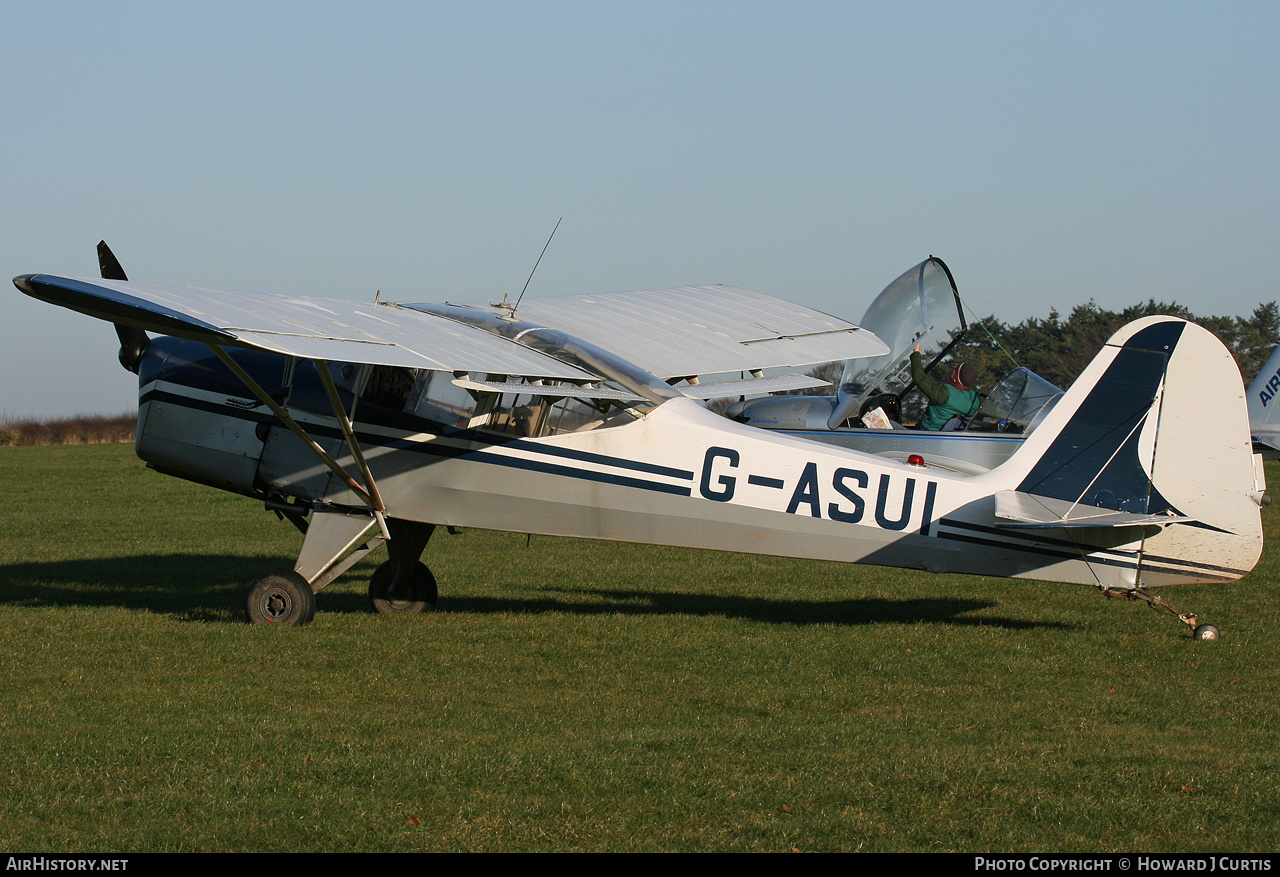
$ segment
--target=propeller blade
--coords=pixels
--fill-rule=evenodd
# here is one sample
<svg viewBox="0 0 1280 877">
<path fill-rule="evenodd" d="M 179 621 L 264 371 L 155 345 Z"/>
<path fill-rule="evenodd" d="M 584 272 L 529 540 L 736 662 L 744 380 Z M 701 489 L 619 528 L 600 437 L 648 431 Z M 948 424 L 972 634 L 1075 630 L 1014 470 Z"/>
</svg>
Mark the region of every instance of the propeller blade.
<svg viewBox="0 0 1280 877">
<path fill-rule="evenodd" d="M 145 331 L 141 329 L 116 323 L 114 324 L 121 346 L 119 357 L 122 366 L 134 373 L 138 373 L 140 361 L 149 343 L 149 339 Z M 101 277 L 107 280 L 127 281 L 128 279 L 118 260 L 105 241 L 100 241 L 97 246 Z"/>
<path fill-rule="evenodd" d="M 126 281 L 129 280 L 118 260 L 105 241 L 100 241 L 97 246 L 97 251 L 102 279 Z"/>
</svg>

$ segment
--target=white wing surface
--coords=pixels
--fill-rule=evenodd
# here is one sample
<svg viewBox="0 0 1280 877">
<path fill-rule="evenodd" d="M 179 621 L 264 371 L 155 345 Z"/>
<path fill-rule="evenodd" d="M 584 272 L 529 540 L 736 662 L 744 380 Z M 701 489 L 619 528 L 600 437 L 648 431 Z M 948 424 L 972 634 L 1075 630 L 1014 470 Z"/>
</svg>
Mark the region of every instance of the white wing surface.
<svg viewBox="0 0 1280 877">
<path fill-rule="evenodd" d="M 665 380 L 682 377 L 781 368 L 793 368 L 886 354 L 889 349 L 875 334 L 843 320 L 803 306 L 741 288 L 713 285 L 585 295 L 556 296 L 523 302 L 515 312 L 515 320 L 560 330 L 607 350 Z M 470 304 L 470 308 L 507 316 L 511 309 L 488 303 Z"/>
<path fill-rule="evenodd" d="M 213 290 L 138 282 L 57 277 L 50 275 L 27 275 L 14 279 L 20 290 L 34 297 L 103 319 L 152 331 L 218 344 L 255 348 L 300 357 L 450 371 L 465 371 L 573 381 L 597 381 L 599 377 L 515 342 L 451 320 L 392 305 Z"/>
<path fill-rule="evenodd" d="M 601 380 L 599 376 L 508 338 L 431 311 L 439 306 L 382 304 L 203 289 L 142 282 L 26 275 L 14 279 L 20 290 L 34 297 L 112 322 L 211 343 L 254 348 L 298 357 L 580 382 Z M 588 342 L 664 380 L 776 368 L 800 368 L 821 363 L 883 355 L 888 349 L 873 333 L 821 312 L 748 290 L 722 285 L 544 298 L 522 304 L 514 316 L 515 322 L 558 330 Z M 463 308 L 511 319 L 510 307 L 482 303 Z M 778 389 L 755 383 L 755 393 Z M 736 385 L 724 392 L 752 392 Z"/>
</svg>

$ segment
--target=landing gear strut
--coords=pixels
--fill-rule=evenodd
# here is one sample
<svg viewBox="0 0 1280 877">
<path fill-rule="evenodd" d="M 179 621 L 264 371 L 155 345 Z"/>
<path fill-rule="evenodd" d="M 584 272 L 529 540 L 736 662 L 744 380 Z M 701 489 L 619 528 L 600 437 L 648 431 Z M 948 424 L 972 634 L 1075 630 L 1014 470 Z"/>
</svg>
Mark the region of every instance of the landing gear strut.
<svg viewBox="0 0 1280 877">
<path fill-rule="evenodd" d="M 420 560 L 435 525 L 386 518 L 384 532 L 374 517 L 362 513 L 317 505 L 305 523 L 303 546 L 293 570 L 271 570 L 255 579 L 246 593 L 246 614 L 250 623 L 274 623 L 295 626 L 309 623 L 315 614 L 317 593 L 384 541 L 391 558 L 379 567 L 369 583 L 369 598 L 376 612 L 392 614 L 415 614 L 434 609 L 438 598 L 436 579 Z M 302 524 L 301 514 L 289 514 L 290 520 Z"/>
<path fill-rule="evenodd" d="M 391 538 L 388 544 L 389 560 L 378 568 L 371 579 L 369 587 L 369 599 L 376 612 L 387 614 L 416 614 L 434 609 L 438 596 L 436 580 L 428 568 L 419 560 L 434 530 L 434 525 L 391 519 L 387 522 Z"/>
<path fill-rule="evenodd" d="M 1151 606 L 1167 610 L 1192 629 L 1192 637 L 1196 640 L 1216 640 L 1220 638 L 1220 633 L 1217 627 L 1210 624 L 1199 624 L 1196 614 L 1186 613 L 1180 613 L 1165 600 L 1139 587 L 1130 589 L 1112 588 L 1103 587 L 1102 591 L 1105 597 L 1122 597 L 1131 601 L 1143 601 Z"/>
<path fill-rule="evenodd" d="M 438 598 L 436 580 L 428 568 L 420 562 L 414 564 L 412 572 L 407 582 L 397 584 L 392 578 L 392 563 L 388 561 L 380 566 L 371 578 L 368 591 L 371 604 L 378 613 L 409 615 L 433 610 Z"/>
</svg>

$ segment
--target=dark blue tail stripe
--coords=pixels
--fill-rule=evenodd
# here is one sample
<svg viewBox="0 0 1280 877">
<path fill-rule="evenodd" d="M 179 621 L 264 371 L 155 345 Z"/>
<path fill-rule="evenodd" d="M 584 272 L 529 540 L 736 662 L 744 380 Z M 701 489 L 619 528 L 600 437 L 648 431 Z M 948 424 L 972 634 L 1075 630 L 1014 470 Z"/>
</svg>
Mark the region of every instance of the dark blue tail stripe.
<svg viewBox="0 0 1280 877">
<path fill-rule="evenodd" d="M 1139 425 L 1151 407 L 1166 370 L 1169 358 L 1186 324 L 1172 321 L 1155 324 L 1137 333 L 1124 346 L 1076 412 L 1018 488 L 1020 492 L 1139 514 L 1160 514 L 1172 508 L 1154 487 L 1138 457 Z"/>
</svg>

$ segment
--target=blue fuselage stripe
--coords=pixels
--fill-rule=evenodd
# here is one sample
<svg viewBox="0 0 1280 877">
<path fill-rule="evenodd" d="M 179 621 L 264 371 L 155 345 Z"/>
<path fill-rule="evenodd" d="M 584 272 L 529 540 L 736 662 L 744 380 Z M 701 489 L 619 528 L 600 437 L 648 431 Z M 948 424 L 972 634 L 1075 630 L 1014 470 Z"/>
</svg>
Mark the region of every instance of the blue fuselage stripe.
<svg viewBox="0 0 1280 877">
<path fill-rule="evenodd" d="M 589 481 L 647 490 L 681 496 L 691 496 L 693 488 L 685 486 L 665 484 L 627 476 L 582 469 L 541 461 L 488 453 L 480 452 L 463 455 L 467 460 Z M 618 465 L 612 462 L 608 465 Z"/>
<path fill-rule="evenodd" d="M 511 457 L 490 453 L 488 448 L 463 447 L 441 441 L 417 441 L 407 438 L 396 438 L 360 430 L 357 423 L 357 438 L 362 445 L 409 451 L 442 459 L 464 458 L 473 461 L 682 496 L 692 496 L 692 487 L 667 484 L 630 476 L 586 470 L 550 462 Z M 679 479 L 692 482 L 695 474 L 691 471 L 633 460 L 618 458 L 572 449 L 543 445 L 535 442 L 466 430 L 446 429 L 447 438 L 518 450 L 525 453 L 554 457 Z M 275 421 L 270 411 L 245 409 L 158 390 L 152 390 L 143 395 L 141 402 L 157 401 L 256 423 Z M 311 435 L 342 439 L 342 432 L 335 427 L 307 423 L 306 428 Z"/>
<path fill-rule="evenodd" d="M 1237 578 L 1248 571 L 1143 554 L 1141 561 L 1083 553 L 1075 544 L 1065 540 L 1051 539 L 1026 533 L 944 518 L 938 523 L 954 528 L 977 532 L 998 538 L 985 538 L 964 533 L 938 532 L 940 538 L 1065 560 L 1076 560 L 1121 568 L 1136 569 L 1141 568 L 1155 572 L 1172 572 L 1184 574 L 1190 570 L 1206 576 L 1216 573 L 1225 573 L 1223 580 Z M 1008 540 L 1035 541 L 1037 545 L 1022 545 Z"/>
</svg>

